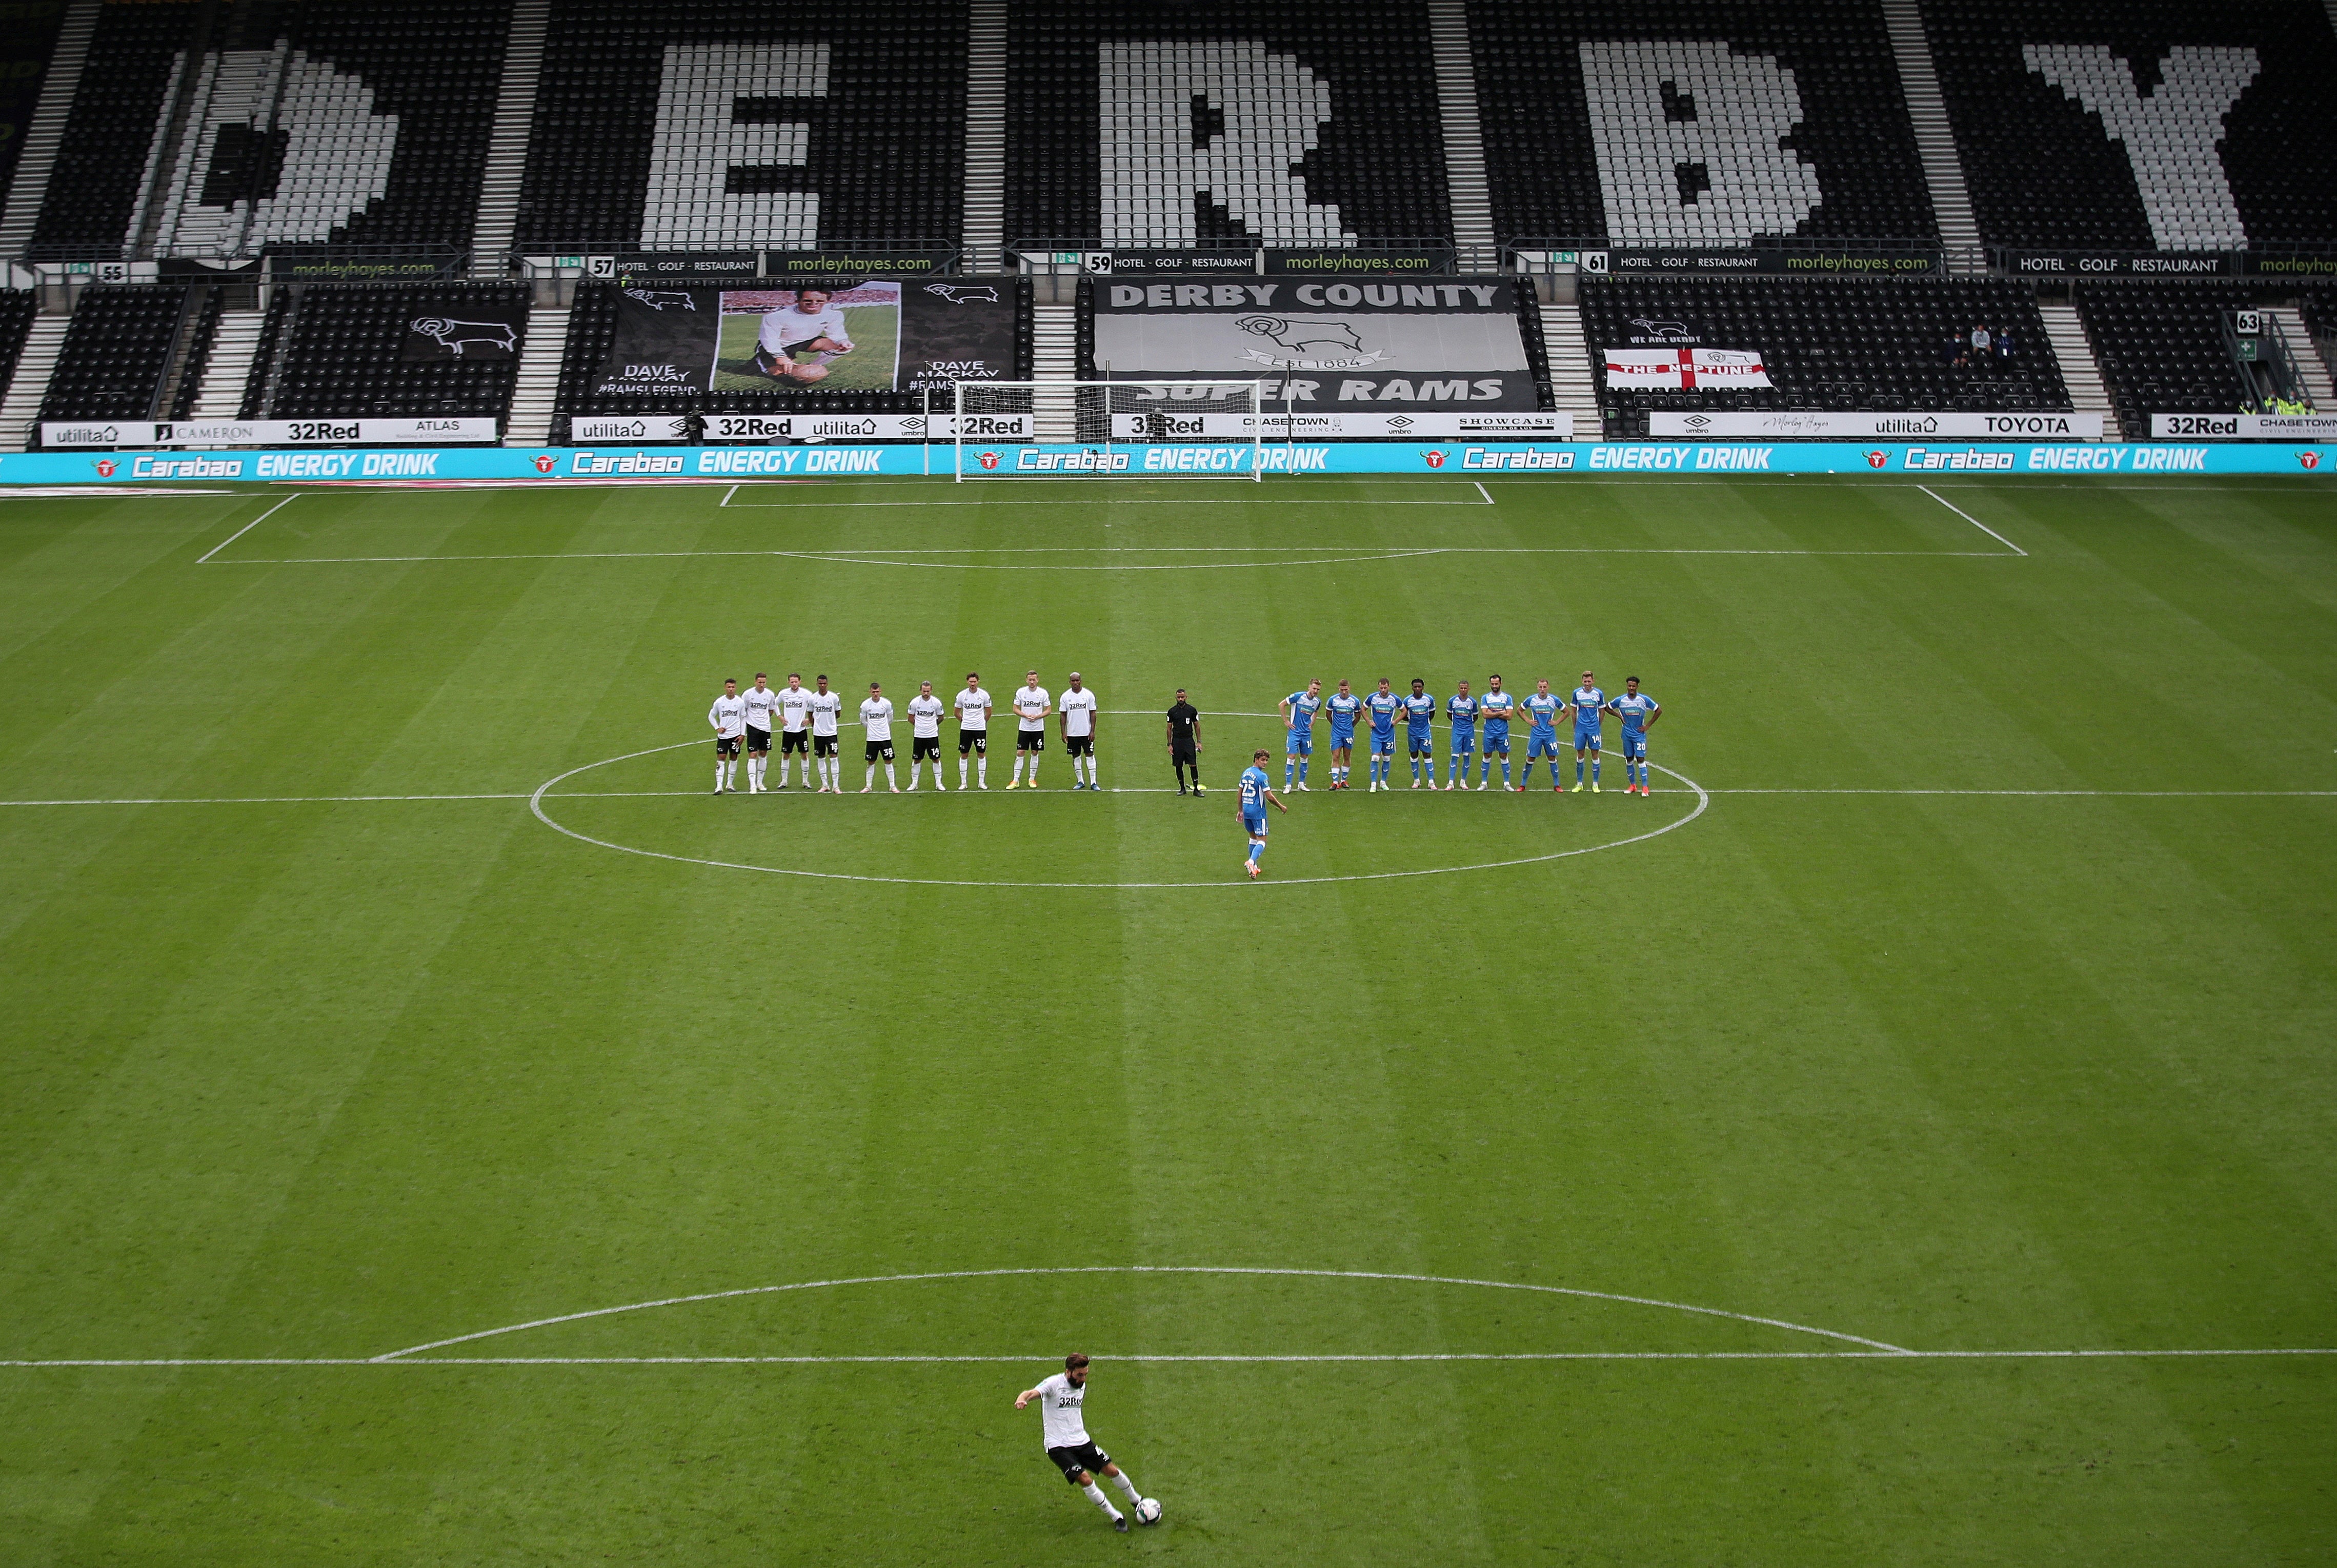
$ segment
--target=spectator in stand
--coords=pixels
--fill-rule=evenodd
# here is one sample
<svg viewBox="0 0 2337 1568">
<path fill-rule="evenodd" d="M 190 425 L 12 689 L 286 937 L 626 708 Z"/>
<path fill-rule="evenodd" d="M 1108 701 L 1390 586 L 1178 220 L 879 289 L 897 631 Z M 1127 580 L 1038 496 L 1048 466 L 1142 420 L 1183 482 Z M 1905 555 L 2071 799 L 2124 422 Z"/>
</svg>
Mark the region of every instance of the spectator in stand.
<svg viewBox="0 0 2337 1568">
<path fill-rule="evenodd" d="M 1995 340 L 1997 355 L 2000 366 L 2009 371 L 2015 355 L 2014 339 L 2009 326 L 2000 326 L 1997 329 Z"/>
<path fill-rule="evenodd" d="M 1975 325 L 1970 336 L 1970 342 L 1975 366 L 1984 366 L 1991 351 L 1991 333 L 1985 324 Z"/>
</svg>

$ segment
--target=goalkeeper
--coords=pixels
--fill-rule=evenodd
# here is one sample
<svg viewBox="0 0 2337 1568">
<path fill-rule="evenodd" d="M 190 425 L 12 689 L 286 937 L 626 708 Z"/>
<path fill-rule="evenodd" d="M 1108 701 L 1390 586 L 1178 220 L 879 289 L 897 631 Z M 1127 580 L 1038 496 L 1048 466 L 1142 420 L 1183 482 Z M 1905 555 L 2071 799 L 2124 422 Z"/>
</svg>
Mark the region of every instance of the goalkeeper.
<svg viewBox="0 0 2337 1568">
<path fill-rule="evenodd" d="M 831 371 L 826 356 L 851 352 L 855 346 L 846 328 L 844 308 L 832 303 L 831 291 L 807 287 L 797 292 L 794 305 L 769 311 L 761 317 L 755 363 L 758 371 L 774 379 L 807 386 L 827 378 Z"/>
</svg>

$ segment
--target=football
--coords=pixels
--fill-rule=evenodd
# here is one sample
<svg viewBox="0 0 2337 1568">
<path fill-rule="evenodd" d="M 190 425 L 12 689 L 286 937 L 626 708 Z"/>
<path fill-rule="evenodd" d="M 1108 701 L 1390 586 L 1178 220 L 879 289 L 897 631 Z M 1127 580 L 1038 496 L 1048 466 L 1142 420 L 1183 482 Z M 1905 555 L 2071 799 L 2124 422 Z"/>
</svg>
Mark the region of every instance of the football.
<svg viewBox="0 0 2337 1568">
<path fill-rule="evenodd" d="M 1158 1499 L 1147 1497 L 1138 1504 L 1135 1510 L 1137 1519 L 1141 1524 L 1149 1525 L 1158 1524 L 1161 1516 L 1161 1505 Z"/>
</svg>

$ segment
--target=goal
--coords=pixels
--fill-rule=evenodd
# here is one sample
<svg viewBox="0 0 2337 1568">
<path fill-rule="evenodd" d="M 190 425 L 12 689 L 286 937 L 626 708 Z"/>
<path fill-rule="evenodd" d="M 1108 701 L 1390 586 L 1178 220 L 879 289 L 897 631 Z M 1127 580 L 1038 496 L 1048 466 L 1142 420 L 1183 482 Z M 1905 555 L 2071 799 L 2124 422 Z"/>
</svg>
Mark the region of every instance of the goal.
<svg viewBox="0 0 2337 1568">
<path fill-rule="evenodd" d="M 1260 380 L 1117 382 L 1054 380 L 958 382 L 953 391 L 956 480 L 1040 474 L 1079 475 L 1124 474 L 1262 479 L 1266 424 Z"/>
</svg>

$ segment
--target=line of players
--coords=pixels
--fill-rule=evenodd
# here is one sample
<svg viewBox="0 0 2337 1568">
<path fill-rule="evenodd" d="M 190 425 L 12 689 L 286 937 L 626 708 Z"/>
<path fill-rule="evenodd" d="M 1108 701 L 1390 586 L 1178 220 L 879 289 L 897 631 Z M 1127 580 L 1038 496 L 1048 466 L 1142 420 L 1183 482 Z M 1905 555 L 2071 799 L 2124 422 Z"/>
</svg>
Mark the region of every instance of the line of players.
<svg viewBox="0 0 2337 1568">
<path fill-rule="evenodd" d="M 1649 795 L 1646 735 L 1662 712 L 1659 703 L 1640 690 L 1638 677 L 1627 677 L 1624 693 L 1610 698 L 1586 669 L 1579 688 L 1563 697 L 1552 693 L 1546 678 L 1521 703 L 1504 688 L 1501 675 L 1491 675 L 1485 694 L 1474 696 L 1466 679 L 1441 706 L 1450 736 L 1450 759 L 1444 789 L 1468 790 L 1471 756 L 1480 756 L 1478 791 L 1489 788 L 1494 756 L 1500 756 L 1502 789 L 1525 793 L 1536 761 L 1548 756 L 1552 792 L 1564 792 L 1558 726 L 1570 716 L 1576 763 L 1575 790 L 1598 793 L 1604 715 L 1614 714 L 1618 721 L 1628 794 Z M 1420 678 L 1412 680 L 1410 695 L 1396 694 L 1384 677 L 1374 693 L 1358 696 L 1345 678 L 1327 698 L 1318 679 L 1283 699 L 1278 706 L 1287 727 L 1283 789 L 1306 791 L 1317 719 L 1328 722 L 1330 790 L 1347 790 L 1358 723 L 1369 724 L 1369 790 L 1392 789 L 1398 719 L 1406 728 L 1413 788 L 1438 788 L 1432 729 L 1440 706 Z M 1510 725 L 1521 714 L 1529 726 L 1526 759 L 1517 782 L 1512 783 Z"/>
<path fill-rule="evenodd" d="M 742 692 L 735 679 L 728 679 L 707 716 L 717 738 L 714 794 L 735 793 L 739 754 L 747 759 L 748 793 L 767 793 L 768 764 L 775 729 L 781 744 L 778 789 L 787 789 L 792 759 L 801 756 L 804 784 L 817 793 L 842 794 L 840 745 L 845 698 L 819 674 L 813 688 L 805 688 L 799 673 L 789 673 L 785 688 L 770 687 L 766 672 L 757 672 L 752 687 Z M 1040 685 L 1036 669 L 1009 698 L 1017 724 L 1014 774 L 1006 789 L 1022 787 L 1027 762 L 1029 786 L 1036 789 L 1048 716 L 1057 717 L 1063 745 L 1071 760 L 1074 790 L 1099 790 L 1094 753 L 1098 700 L 1075 670 L 1059 701 Z M 912 731 L 908 794 L 918 790 L 920 763 L 931 761 L 934 789 L 944 792 L 940 722 L 953 705 L 959 724 L 959 789 L 986 789 L 988 726 L 995 708 L 976 671 L 968 673 L 964 688 L 945 705 L 927 680 L 905 706 Z M 891 793 L 899 794 L 893 735 L 896 710 L 875 681 L 856 711 L 865 733 L 865 779 L 861 793 L 871 793 L 880 761 Z"/>
</svg>

